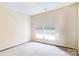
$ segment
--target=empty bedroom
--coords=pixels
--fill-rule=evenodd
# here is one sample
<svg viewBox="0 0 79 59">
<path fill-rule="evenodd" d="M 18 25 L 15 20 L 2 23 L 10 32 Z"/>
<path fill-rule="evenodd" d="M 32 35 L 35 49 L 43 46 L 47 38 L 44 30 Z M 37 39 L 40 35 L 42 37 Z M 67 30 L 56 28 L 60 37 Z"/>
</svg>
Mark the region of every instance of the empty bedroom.
<svg viewBox="0 0 79 59">
<path fill-rule="evenodd" d="M 78 34 L 79 33 L 78 30 L 78 3 L 76 2 L 0 2 L 0 56 L 77 56 L 79 55 L 79 51 L 78 42 L 79 41 Z"/>
</svg>

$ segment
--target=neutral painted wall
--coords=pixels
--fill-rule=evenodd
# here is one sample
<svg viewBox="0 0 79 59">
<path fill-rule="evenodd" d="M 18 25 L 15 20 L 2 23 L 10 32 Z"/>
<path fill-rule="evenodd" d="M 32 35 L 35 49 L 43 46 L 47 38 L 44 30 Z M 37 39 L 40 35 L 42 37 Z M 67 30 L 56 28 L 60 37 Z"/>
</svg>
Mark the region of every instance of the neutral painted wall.
<svg viewBox="0 0 79 59">
<path fill-rule="evenodd" d="M 31 21 L 32 25 L 32 40 L 34 41 L 38 41 L 52 44 L 57 45 L 69 47 L 78 49 L 77 48 L 77 30 L 76 32 L 77 28 L 77 23 L 76 25 L 77 21 L 77 3 L 75 3 L 75 4 L 67 6 L 66 7 L 55 10 L 50 11 L 45 13 L 40 13 L 42 14 L 35 15 L 31 17 L 32 19 L 32 23 Z M 40 24 L 40 23 L 43 24 L 44 23 L 51 26 L 54 26 L 56 30 L 57 30 L 59 34 L 59 38 L 58 38 L 54 40 L 48 40 L 36 39 L 35 36 L 35 30 L 36 26 Z"/>
<path fill-rule="evenodd" d="M 79 54 L 79 2 L 78 4 L 78 56 Z"/>
<path fill-rule="evenodd" d="M 31 27 L 30 16 L 28 16 L 24 14 L 11 10 L 2 6 L 0 6 L 0 50 L 10 47 L 16 45 L 26 42 L 30 40 L 30 34 L 31 36 L 30 32 L 31 28 L 29 27 Z"/>
</svg>

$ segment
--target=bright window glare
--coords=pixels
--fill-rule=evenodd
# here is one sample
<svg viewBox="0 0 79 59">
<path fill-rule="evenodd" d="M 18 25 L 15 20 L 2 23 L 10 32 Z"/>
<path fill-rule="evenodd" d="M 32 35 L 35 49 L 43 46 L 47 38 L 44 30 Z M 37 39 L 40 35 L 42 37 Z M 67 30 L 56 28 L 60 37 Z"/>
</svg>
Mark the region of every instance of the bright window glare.
<svg viewBox="0 0 79 59">
<path fill-rule="evenodd" d="M 37 30 L 36 28 L 36 38 L 49 40 L 53 40 L 57 39 L 58 34 L 54 28 L 53 29 L 47 28 L 48 29 L 43 28 L 43 29 L 38 28 Z"/>
<path fill-rule="evenodd" d="M 42 38 L 43 40 L 43 34 L 36 34 L 36 38 Z"/>
<path fill-rule="evenodd" d="M 39 29 L 37 29 L 36 32 L 36 38 L 42 38 L 43 40 L 43 30 Z"/>
<path fill-rule="evenodd" d="M 45 34 L 44 39 L 52 40 L 55 40 L 55 36 L 51 35 L 46 35 Z"/>
</svg>

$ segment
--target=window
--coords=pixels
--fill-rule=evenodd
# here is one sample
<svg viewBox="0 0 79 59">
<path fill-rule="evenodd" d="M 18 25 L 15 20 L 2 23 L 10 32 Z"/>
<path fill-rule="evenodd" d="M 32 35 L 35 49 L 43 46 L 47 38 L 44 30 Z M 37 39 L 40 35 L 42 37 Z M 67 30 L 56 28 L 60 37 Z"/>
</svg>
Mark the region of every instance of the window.
<svg viewBox="0 0 79 59">
<path fill-rule="evenodd" d="M 44 31 L 44 39 L 54 40 L 55 38 L 55 36 L 56 32 L 54 28 L 45 28 Z"/>
<path fill-rule="evenodd" d="M 42 39 L 55 40 L 57 32 L 56 31 L 54 27 L 50 27 L 42 26 L 37 28 L 36 29 L 36 38 Z"/>
<path fill-rule="evenodd" d="M 36 29 L 36 38 L 40 38 L 43 39 L 44 32 L 43 27 L 39 27 L 37 28 Z"/>
</svg>

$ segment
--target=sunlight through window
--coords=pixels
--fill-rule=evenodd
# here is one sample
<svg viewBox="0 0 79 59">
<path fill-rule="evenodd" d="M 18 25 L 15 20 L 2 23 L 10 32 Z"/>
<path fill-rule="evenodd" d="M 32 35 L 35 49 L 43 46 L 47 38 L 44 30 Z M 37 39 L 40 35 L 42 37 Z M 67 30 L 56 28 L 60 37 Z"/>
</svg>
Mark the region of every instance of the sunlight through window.
<svg viewBox="0 0 79 59">
<path fill-rule="evenodd" d="M 42 27 L 38 27 L 36 30 L 36 38 L 43 39 L 51 40 L 55 40 L 57 36 L 57 33 L 54 27 L 50 27 L 40 26 Z"/>
</svg>

